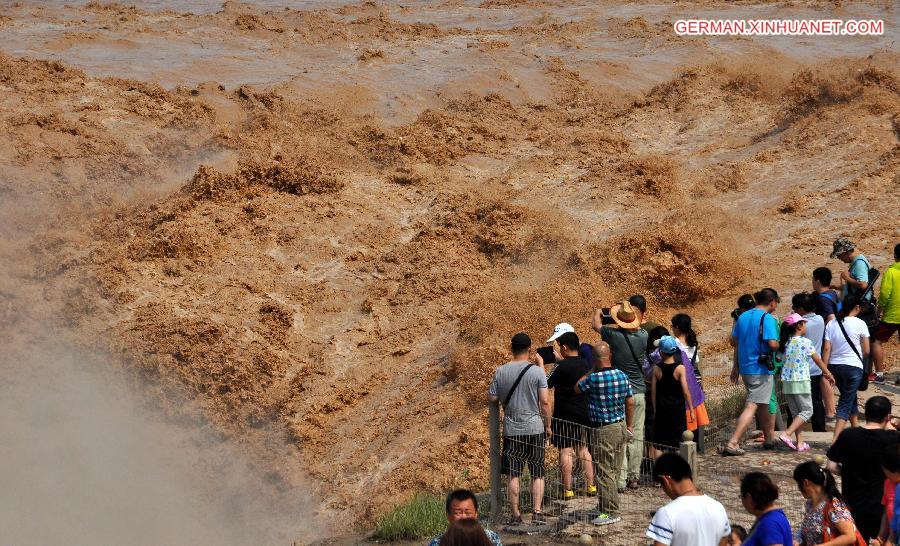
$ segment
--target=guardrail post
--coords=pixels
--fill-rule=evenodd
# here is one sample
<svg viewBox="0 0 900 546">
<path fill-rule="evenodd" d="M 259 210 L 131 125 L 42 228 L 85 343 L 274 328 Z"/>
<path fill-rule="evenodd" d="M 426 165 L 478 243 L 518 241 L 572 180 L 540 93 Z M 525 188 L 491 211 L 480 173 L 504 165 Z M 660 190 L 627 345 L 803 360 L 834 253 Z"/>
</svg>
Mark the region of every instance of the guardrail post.
<svg viewBox="0 0 900 546">
<path fill-rule="evenodd" d="M 500 414 L 499 405 L 496 401 L 489 403 L 489 420 L 488 420 L 490 447 L 490 497 L 491 501 L 490 514 L 490 518 L 492 523 L 499 521 L 501 509 L 501 457 L 500 428 Z"/>
<path fill-rule="evenodd" d="M 694 436 L 692 431 L 687 430 L 682 433 L 682 441 L 680 444 L 679 453 L 682 458 L 689 464 L 695 483 L 698 477 L 697 472 L 697 445 L 693 440 Z"/>
</svg>

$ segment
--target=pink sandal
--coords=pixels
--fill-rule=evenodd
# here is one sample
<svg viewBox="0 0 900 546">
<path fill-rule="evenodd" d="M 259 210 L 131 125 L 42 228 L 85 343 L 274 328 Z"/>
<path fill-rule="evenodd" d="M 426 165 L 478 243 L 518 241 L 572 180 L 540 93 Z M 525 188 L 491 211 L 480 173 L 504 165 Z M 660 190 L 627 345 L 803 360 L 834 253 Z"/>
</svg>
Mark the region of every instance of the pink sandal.
<svg viewBox="0 0 900 546">
<path fill-rule="evenodd" d="M 797 450 L 798 452 L 802 452 L 809 451 L 811 448 L 809 444 L 805 442 L 802 442 L 801 444 L 797 446 Z"/>
<path fill-rule="evenodd" d="M 783 434 L 779 436 L 780 441 L 783 443 L 792 450 L 793 450 L 797 451 L 798 449 L 796 445 L 792 442 L 790 438 Z"/>
</svg>

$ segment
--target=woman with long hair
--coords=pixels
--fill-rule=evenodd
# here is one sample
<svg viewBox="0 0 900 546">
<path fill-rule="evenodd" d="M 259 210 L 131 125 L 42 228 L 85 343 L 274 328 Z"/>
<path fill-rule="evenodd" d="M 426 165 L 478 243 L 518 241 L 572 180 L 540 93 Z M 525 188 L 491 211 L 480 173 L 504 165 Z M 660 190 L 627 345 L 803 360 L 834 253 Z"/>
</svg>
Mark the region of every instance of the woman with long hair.
<svg viewBox="0 0 900 546">
<path fill-rule="evenodd" d="M 806 513 L 800 528 L 800 546 L 809 546 L 821 544 L 831 546 L 850 546 L 857 543 L 857 530 L 848 507 L 842 500 L 834 479 L 830 472 L 813 461 L 808 461 L 795 466 L 793 477 L 804 498 L 808 499 L 806 503 Z"/>
<path fill-rule="evenodd" d="M 684 313 L 678 313 L 671 318 L 672 333 L 682 353 L 682 361 L 685 367 L 687 384 L 690 392 L 690 399 L 693 407 L 686 407 L 685 410 L 688 417 L 693 409 L 695 419 L 687 419 L 687 430 L 696 431 L 698 448 L 703 451 L 703 427 L 709 425 L 709 419 L 705 404 L 705 396 L 702 386 L 702 377 L 699 366 L 700 361 L 699 346 L 696 333 L 692 327 L 692 320 L 690 316 Z"/>
</svg>

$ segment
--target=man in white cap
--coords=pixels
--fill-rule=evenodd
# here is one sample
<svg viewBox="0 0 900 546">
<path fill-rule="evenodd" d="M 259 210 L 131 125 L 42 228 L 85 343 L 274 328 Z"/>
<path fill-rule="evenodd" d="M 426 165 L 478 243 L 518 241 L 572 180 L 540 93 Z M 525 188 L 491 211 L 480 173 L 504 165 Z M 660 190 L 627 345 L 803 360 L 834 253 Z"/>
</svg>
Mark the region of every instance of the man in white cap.
<svg viewBox="0 0 900 546">
<path fill-rule="evenodd" d="M 552 335 L 546 342 L 549 346 L 561 336 L 566 333 L 576 333 L 574 328 L 571 324 L 563 322 L 556 325 Z M 594 361 L 593 350 L 593 346 L 589 343 L 581 342 L 577 355 L 584 359 L 586 362 L 591 363 Z M 558 360 L 563 357 L 559 353 L 558 348 L 554 348 L 554 354 L 556 359 Z M 543 365 L 542 360 L 539 364 Z"/>
<path fill-rule="evenodd" d="M 645 354 L 648 341 L 648 332 L 641 328 L 641 315 L 628 300 L 611 307 L 609 313 L 615 324 L 604 325 L 602 308 L 596 310 L 593 319 L 593 327 L 610 347 L 613 367 L 622 371 L 628 376 L 633 391 L 633 425 L 634 437 L 626 444 L 624 462 L 620 471 L 618 489 L 623 492 L 625 488 L 637 489 L 640 476 L 641 463 L 643 455 L 644 426 L 646 407 L 645 395 L 647 391 L 647 387 L 641 365 L 641 356 Z"/>
</svg>

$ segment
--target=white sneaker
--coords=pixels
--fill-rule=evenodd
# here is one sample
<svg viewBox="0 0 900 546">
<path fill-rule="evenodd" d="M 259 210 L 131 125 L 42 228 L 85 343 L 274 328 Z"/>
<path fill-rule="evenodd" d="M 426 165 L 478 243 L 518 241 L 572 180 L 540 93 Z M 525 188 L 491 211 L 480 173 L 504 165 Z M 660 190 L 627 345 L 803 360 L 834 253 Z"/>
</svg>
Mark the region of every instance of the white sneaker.
<svg viewBox="0 0 900 546">
<path fill-rule="evenodd" d="M 616 523 L 621 521 L 621 517 L 617 516 L 613 516 L 602 512 L 599 516 L 592 520 L 593 525 L 601 526 Z"/>
</svg>

